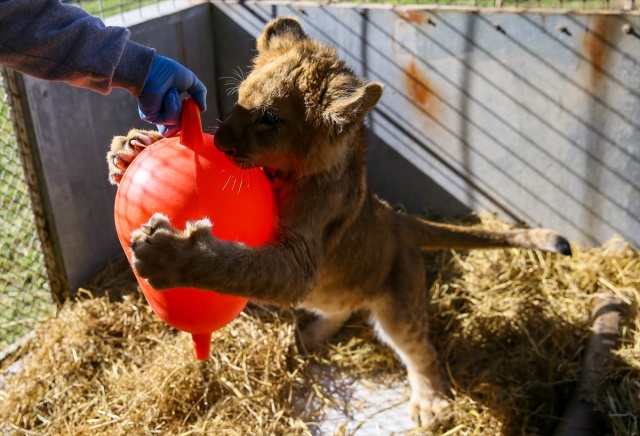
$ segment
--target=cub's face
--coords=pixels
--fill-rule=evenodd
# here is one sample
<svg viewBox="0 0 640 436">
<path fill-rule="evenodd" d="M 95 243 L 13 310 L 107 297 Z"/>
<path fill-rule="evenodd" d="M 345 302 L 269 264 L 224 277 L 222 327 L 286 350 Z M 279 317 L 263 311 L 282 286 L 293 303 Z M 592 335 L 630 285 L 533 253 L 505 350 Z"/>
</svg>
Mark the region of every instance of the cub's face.
<svg viewBox="0 0 640 436">
<path fill-rule="evenodd" d="M 267 167 L 285 176 L 311 174 L 329 170 L 344 158 L 349 148 L 349 132 L 360 123 L 368 110 L 375 105 L 382 92 L 382 85 L 375 83 L 369 83 L 353 74 L 337 57 L 334 50 L 308 38 L 298 21 L 291 18 L 279 18 L 269 23 L 258 40 L 258 55 L 254 61 L 254 69 L 238 87 L 238 102 L 220 126 L 215 136 L 216 145 L 241 167 Z"/>
</svg>

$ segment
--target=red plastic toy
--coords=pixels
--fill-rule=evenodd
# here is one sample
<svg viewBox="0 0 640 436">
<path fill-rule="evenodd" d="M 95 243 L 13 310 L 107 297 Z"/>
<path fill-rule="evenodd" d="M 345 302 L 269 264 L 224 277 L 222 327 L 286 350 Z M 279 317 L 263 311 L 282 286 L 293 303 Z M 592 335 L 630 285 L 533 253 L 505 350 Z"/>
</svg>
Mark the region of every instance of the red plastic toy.
<svg viewBox="0 0 640 436">
<path fill-rule="evenodd" d="M 209 218 L 213 224 L 213 234 L 221 239 L 243 242 L 252 246 L 258 246 L 270 241 L 273 235 L 275 211 L 272 188 L 260 169 L 241 170 L 213 145 L 213 136 L 202 132 L 199 110 L 194 100 L 188 99 L 183 102 L 182 129 L 180 136 L 163 139 L 146 148 L 136 157 L 123 176 L 115 198 L 115 225 L 120 242 L 130 262 L 131 256 L 129 247 L 131 233 L 149 220 L 156 211 L 167 215 L 175 228 L 184 229 L 187 221 Z M 176 328 L 191 333 L 196 358 L 202 360 L 209 358 L 212 332 L 228 324 L 242 311 L 248 300 L 244 298 L 224 295 L 215 292 L 188 288 L 179 288 L 163 291 L 156 291 L 143 279 L 136 275 L 142 291 L 153 310 L 163 321 Z"/>
</svg>

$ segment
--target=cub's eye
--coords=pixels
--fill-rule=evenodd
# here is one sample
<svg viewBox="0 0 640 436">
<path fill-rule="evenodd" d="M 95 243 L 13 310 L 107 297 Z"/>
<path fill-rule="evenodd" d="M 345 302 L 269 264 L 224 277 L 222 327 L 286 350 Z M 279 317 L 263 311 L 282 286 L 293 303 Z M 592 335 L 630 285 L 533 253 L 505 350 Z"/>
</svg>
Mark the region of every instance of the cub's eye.
<svg viewBox="0 0 640 436">
<path fill-rule="evenodd" d="M 274 126 L 280 123 L 281 121 L 275 114 L 273 111 L 264 109 L 261 114 L 261 115 L 258 120 L 259 123 L 264 124 L 270 126 Z"/>
</svg>

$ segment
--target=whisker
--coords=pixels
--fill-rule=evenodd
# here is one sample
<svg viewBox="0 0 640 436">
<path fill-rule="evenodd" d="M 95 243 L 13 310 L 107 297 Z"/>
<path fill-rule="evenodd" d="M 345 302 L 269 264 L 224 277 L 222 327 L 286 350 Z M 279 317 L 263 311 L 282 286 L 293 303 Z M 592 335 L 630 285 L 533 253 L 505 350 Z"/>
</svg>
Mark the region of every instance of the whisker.
<svg viewBox="0 0 640 436">
<path fill-rule="evenodd" d="M 246 182 L 247 174 L 248 171 L 244 169 L 240 169 L 240 167 L 238 170 L 240 175 L 239 180 L 238 194 L 241 190 L 243 186 L 246 186 Z"/>
<path fill-rule="evenodd" d="M 220 78 L 226 80 L 224 87 L 225 86 L 227 93 L 227 95 L 231 95 L 237 92 L 241 81 L 238 77 L 232 77 L 226 76 Z"/>
<path fill-rule="evenodd" d="M 241 68 L 238 67 L 232 71 L 232 76 L 224 76 L 219 79 L 226 80 L 225 87 L 227 95 L 232 96 L 230 95 L 237 94 L 240 85 L 245 78 L 245 76 Z"/>
<path fill-rule="evenodd" d="M 236 178 L 235 177 L 234 175 L 230 175 L 227 181 L 224 186 L 223 185 L 222 191 L 224 191 L 232 178 Z"/>
<path fill-rule="evenodd" d="M 239 80 L 240 82 L 245 80 L 245 76 L 244 73 L 240 67 L 238 65 L 237 70 L 233 70 L 233 71 L 235 75 Z"/>
</svg>

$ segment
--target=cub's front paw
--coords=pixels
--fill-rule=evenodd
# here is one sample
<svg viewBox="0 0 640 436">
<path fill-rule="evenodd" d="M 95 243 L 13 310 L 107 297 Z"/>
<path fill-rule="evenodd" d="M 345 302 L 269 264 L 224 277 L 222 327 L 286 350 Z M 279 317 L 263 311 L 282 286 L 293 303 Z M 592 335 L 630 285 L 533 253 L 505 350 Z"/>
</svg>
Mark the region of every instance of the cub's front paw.
<svg viewBox="0 0 640 436">
<path fill-rule="evenodd" d="M 109 166 L 109 181 L 113 184 L 119 184 L 126 170 L 138 154 L 148 146 L 157 141 L 163 138 L 161 134 L 155 131 L 137 130 L 133 129 L 125 136 L 117 136 L 113 138 L 107 157 L 107 161 Z"/>
<path fill-rule="evenodd" d="M 193 278 L 195 266 L 199 256 L 198 249 L 204 246 L 210 245 L 213 238 L 210 221 L 206 219 L 193 222 L 188 222 L 185 231 L 180 231 L 172 226 L 168 218 L 160 213 L 155 213 L 148 222 L 132 233 L 131 238 L 132 263 L 137 273 L 143 278 L 154 288 L 158 290 L 164 290 L 179 287 L 194 287 L 189 281 Z"/>
</svg>

